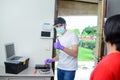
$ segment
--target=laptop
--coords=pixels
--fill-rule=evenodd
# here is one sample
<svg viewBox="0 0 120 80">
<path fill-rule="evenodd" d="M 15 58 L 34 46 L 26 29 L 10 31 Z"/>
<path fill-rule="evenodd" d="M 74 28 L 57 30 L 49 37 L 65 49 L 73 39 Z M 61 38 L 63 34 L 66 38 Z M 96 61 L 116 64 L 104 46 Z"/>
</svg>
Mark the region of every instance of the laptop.
<svg viewBox="0 0 120 80">
<path fill-rule="evenodd" d="M 7 44 L 5 45 L 6 53 L 6 59 L 9 60 L 18 60 L 23 57 L 19 56 L 15 56 L 15 51 L 14 44 L 12 42 L 11 44 Z"/>
</svg>

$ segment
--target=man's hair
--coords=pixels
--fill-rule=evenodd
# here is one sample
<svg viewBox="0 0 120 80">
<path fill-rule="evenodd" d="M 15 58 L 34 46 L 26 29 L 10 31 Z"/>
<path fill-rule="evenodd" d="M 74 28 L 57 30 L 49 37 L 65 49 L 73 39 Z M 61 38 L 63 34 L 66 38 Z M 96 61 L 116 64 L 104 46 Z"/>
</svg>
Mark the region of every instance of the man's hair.
<svg viewBox="0 0 120 80">
<path fill-rule="evenodd" d="M 115 44 L 118 51 L 120 51 L 120 14 L 118 14 L 113 16 L 112 16 L 108 18 L 105 24 L 104 29 L 105 40 L 106 42 L 110 42 L 112 45 Z"/>
<path fill-rule="evenodd" d="M 60 17 L 59 17 L 55 19 L 54 24 L 54 25 L 59 24 L 66 24 L 66 22 L 64 18 Z"/>
</svg>

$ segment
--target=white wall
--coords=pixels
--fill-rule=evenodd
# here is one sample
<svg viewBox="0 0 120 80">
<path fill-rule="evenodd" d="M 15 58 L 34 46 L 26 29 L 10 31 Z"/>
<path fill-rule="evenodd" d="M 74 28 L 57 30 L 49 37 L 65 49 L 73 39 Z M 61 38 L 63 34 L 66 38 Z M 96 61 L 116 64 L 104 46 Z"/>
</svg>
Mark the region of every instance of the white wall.
<svg viewBox="0 0 120 80">
<path fill-rule="evenodd" d="M 53 24 L 54 18 L 54 10 L 55 0 L 0 0 L 0 65 L 4 66 L 4 62 L 6 59 L 5 44 L 13 42 L 15 45 L 16 56 L 17 55 L 26 56 L 30 57 L 30 66 L 34 66 L 36 64 L 42 64 L 44 63 L 44 59 L 48 58 L 52 56 L 52 45 L 53 40 L 51 39 L 40 39 L 40 32 L 42 25 L 42 23 L 47 22 L 51 22 L 49 23 Z M 49 50 L 46 50 L 46 48 L 49 48 Z"/>
</svg>

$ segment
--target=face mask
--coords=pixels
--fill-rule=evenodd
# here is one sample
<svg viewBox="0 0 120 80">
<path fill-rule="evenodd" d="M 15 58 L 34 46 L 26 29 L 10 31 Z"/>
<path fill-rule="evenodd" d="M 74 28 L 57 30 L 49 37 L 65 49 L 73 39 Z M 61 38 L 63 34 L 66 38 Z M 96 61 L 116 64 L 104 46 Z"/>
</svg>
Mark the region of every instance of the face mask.
<svg viewBox="0 0 120 80">
<path fill-rule="evenodd" d="M 58 34 L 62 35 L 65 31 L 64 26 L 60 26 L 62 27 L 56 28 L 57 34 Z"/>
</svg>

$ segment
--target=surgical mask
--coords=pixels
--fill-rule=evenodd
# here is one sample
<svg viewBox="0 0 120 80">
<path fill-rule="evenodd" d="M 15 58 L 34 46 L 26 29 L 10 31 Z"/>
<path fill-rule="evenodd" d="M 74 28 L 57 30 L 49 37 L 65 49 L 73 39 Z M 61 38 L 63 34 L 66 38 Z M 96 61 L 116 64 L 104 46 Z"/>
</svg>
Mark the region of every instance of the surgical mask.
<svg viewBox="0 0 120 80">
<path fill-rule="evenodd" d="M 62 26 L 57 28 L 56 27 L 57 34 L 58 34 L 62 35 L 65 31 L 64 26 Z"/>
</svg>

